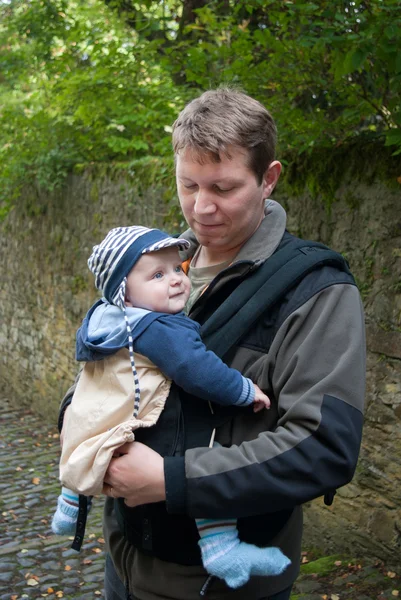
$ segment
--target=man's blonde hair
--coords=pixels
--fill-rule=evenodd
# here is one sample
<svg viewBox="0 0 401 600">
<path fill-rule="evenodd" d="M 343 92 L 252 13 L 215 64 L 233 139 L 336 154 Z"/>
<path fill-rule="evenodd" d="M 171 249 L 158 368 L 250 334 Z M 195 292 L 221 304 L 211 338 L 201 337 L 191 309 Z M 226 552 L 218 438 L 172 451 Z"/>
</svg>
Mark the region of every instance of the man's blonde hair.
<svg viewBox="0 0 401 600">
<path fill-rule="evenodd" d="M 214 162 L 220 162 L 222 153 L 230 158 L 229 146 L 237 146 L 247 150 L 249 158 L 248 166 L 254 173 L 259 184 L 262 182 L 265 171 L 274 159 L 277 131 L 275 123 L 269 112 L 261 103 L 242 92 L 231 88 L 224 87 L 207 91 L 189 103 L 182 111 L 173 125 L 173 147 L 175 155 L 185 149 L 189 148 L 194 151 L 195 159 L 202 163 L 210 159 Z"/>
</svg>

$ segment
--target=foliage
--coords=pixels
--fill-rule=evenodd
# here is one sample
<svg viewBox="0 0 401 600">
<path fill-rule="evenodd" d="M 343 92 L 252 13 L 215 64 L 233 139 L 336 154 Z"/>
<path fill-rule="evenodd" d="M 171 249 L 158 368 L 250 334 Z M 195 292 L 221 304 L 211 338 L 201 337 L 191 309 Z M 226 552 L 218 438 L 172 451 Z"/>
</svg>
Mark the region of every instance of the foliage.
<svg viewBox="0 0 401 600">
<path fill-rule="evenodd" d="M 237 82 L 271 109 L 280 126 L 282 149 L 295 148 L 299 154 L 312 147 L 338 144 L 356 135 L 385 133 L 387 144 L 401 148 L 401 13 L 398 0 L 371 0 L 306 2 L 298 0 L 284 2 L 271 0 L 266 2 L 233 2 L 229 14 L 219 15 L 209 4 L 197 10 L 197 21 L 188 27 L 193 33 L 191 39 L 180 42 L 181 51 L 187 54 L 186 79 L 203 88 L 217 85 L 220 81 Z"/>
<path fill-rule="evenodd" d="M 164 128 L 169 128 L 177 112 L 174 87 L 155 59 L 156 47 L 150 43 L 143 43 L 136 32 L 128 28 L 100 1 L 78 2 L 44 0 L 14 1 L 0 7 L 6 18 L 0 28 L 0 172 L 4 184 L 0 193 L 6 207 L 18 197 L 22 186 L 31 185 L 53 189 L 63 182 L 66 174 L 75 164 L 116 161 L 128 158 L 132 161 L 150 155 L 166 155 L 170 149 L 169 138 Z"/>
<path fill-rule="evenodd" d="M 0 173 L 3 183 L 0 194 L 4 212 L 18 199 L 22 186 L 31 185 L 52 189 L 62 184 L 67 173 L 76 165 L 125 162 L 135 166 L 136 176 L 141 177 L 156 158 L 170 156 L 170 126 L 185 102 L 203 90 L 224 83 L 235 84 L 262 101 L 272 112 L 279 125 L 281 155 L 294 159 L 319 147 L 339 147 L 356 138 L 382 137 L 395 153 L 401 153 L 401 15 L 398 0 L 327 0 L 317 3 L 294 0 L 168 0 L 156 1 L 104 0 L 3 0 L 0 4 Z"/>
</svg>

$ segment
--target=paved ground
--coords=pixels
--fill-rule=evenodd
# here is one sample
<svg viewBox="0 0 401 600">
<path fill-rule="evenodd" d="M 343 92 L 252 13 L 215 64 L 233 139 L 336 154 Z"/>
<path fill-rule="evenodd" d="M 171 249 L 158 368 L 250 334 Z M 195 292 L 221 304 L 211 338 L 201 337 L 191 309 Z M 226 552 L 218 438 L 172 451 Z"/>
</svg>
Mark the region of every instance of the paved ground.
<svg viewBox="0 0 401 600">
<path fill-rule="evenodd" d="M 81 600 L 103 598 L 103 583 L 104 543 L 101 532 L 101 500 L 97 501 L 88 518 L 86 542 L 79 554 L 70 548 L 71 542 L 69 538 L 52 535 L 50 528 L 50 520 L 56 505 L 59 488 L 57 467 L 59 440 L 55 429 L 41 424 L 38 418 L 28 412 L 15 410 L 3 399 L 0 404 L 0 426 L 1 430 L 0 455 L 1 480 L 0 487 L 1 526 L 0 555 L 0 600 L 16 600 L 22 598 L 76 598 Z"/>
<path fill-rule="evenodd" d="M 85 600 L 103 598 L 103 584 L 104 544 L 101 531 L 101 517 L 102 503 L 100 499 L 95 500 L 94 507 L 89 516 L 86 534 L 86 542 L 79 554 L 70 549 L 71 542 L 69 538 L 54 536 L 50 529 L 50 520 L 54 510 L 59 490 L 57 465 L 59 441 L 56 429 L 42 424 L 38 418 L 27 411 L 14 409 L 6 400 L 0 398 L 0 469 L 1 474 L 0 487 L 1 526 L 0 549 L 0 600 L 10 600 L 47 598 L 51 599 L 60 598 Z M 386 564 L 372 558 L 362 559 L 339 556 L 321 557 L 314 550 L 304 551 L 302 573 L 295 586 L 292 600 L 393 600 L 401 596 L 400 557 L 393 557 L 397 566 Z"/>
</svg>

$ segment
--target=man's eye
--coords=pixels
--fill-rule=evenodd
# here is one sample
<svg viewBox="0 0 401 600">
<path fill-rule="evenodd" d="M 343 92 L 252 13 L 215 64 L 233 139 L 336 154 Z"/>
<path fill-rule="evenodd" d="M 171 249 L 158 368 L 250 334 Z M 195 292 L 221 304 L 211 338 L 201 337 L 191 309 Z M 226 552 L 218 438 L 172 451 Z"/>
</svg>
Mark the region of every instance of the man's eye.
<svg viewBox="0 0 401 600">
<path fill-rule="evenodd" d="M 196 184 L 187 184 L 185 185 L 184 183 L 184 188 L 190 190 L 198 188 Z"/>
<path fill-rule="evenodd" d="M 220 188 L 219 186 L 215 186 L 216 191 L 220 193 L 224 193 L 229 192 L 233 190 L 233 188 Z"/>
</svg>

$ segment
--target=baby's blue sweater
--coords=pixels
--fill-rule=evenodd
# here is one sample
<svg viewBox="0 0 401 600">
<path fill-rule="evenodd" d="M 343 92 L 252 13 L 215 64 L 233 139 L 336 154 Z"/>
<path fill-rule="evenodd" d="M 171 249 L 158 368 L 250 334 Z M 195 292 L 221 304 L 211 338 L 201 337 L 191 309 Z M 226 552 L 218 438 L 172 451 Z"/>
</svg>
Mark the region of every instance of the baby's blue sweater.
<svg viewBox="0 0 401 600">
<path fill-rule="evenodd" d="M 245 378 L 236 370 L 228 367 L 217 355 L 207 350 L 200 337 L 200 325 L 181 312 L 177 314 L 158 313 L 140 309 L 127 307 L 126 312 L 132 332 L 134 351 L 147 357 L 169 378 L 186 391 L 205 400 L 224 405 L 246 406 L 254 402 L 254 387 L 250 379 Z M 100 360 L 124 347 L 128 347 L 128 333 L 122 310 L 102 299 L 90 309 L 77 333 L 76 358 L 80 361 Z"/>
</svg>

